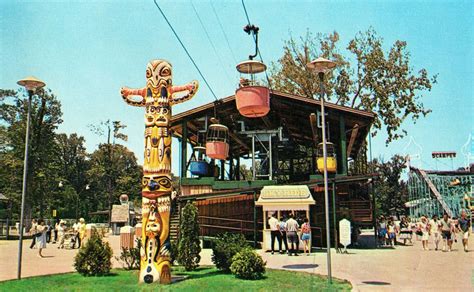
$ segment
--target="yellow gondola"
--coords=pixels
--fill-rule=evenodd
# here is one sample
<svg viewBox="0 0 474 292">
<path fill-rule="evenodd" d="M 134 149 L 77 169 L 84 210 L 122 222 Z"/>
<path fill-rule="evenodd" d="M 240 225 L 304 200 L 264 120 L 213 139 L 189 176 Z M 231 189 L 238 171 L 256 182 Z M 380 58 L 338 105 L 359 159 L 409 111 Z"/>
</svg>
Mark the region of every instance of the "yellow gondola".
<svg viewBox="0 0 474 292">
<path fill-rule="evenodd" d="M 335 148 L 334 144 L 330 142 L 326 142 L 327 156 L 327 172 L 330 173 L 336 173 L 337 169 L 337 164 Z M 322 173 L 324 172 L 324 164 L 323 147 L 323 143 L 319 143 L 318 145 L 317 152 L 317 167 L 319 172 Z"/>
</svg>

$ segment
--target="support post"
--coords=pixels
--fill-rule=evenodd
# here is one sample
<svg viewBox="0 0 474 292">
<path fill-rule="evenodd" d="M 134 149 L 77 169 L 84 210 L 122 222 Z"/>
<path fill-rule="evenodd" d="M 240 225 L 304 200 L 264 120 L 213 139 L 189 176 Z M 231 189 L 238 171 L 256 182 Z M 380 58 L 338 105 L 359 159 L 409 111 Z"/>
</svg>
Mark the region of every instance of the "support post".
<svg viewBox="0 0 474 292">
<path fill-rule="evenodd" d="M 324 104 L 324 73 L 320 71 L 319 75 L 321 95 L 320 96 L 321 113 L 322 127 L 323 150 L 324 172 L 324 183 L 325 205 L 325 212 L 326 230 L 327 252 L 327 258 L 328 280 L 329 284 L 332 284 L 331 254 L 330 249 L 331 249 L 330 236 L 329 208 L 328 182 L 327 162 L 326 133 L 325 111 Z"/>
<path fill-rule="evenodd" d="M 255 204 L 257 199 L 256 198 L 256 193 L 254 190 L 253 195 L 253 199 L 254 207 L 253 214 L 254 232 L 254 248 L 257 248 L 257 209 Z"/>
<path fill-rule="evenodd" d="M 340 155 L 338 155 L 338 161 L 339 159 L 338 165 L 338 169 L 340 174 L 347 175 L 347 161 L 348 157 L 347 152 L 347 144 L 345 128 L 345 119 L 343 115 L 339 115 L 339 124 L 340 136 L 339 143 L 340 141 L 339 149 Z"/>
<path fill-rule="evenodd" d="M 24 214 L 25 203 L 25 199 L 27 188 L 28 166 L 29 142 L 29 133 L 31 114 L 31 104 L 33 92 L 32 90 L 28 90 L 28 100 L 27 119 L 25 139 L 25 147 L 23 177 L 21 207 L 20 219 L 19 230 L 19 241 L 18 260 L 17 275 L 17 279 L 21 279 L 22 259 L 23 236 Z"/>
<path fill-rule="evenodd" d="M 334 181 L 332 183 L 332 200 L 333 216 L 334 232 L 335 246 L 336 252 L 339 252 L 338 232 L 337 229 L 337 222 L 336 203 L 336 185 Z"/>
<path fill-rule="evenodd" d="M 256 179 L 256 170 L 255 151 L 255 134 L 253 134 L 252 137 L 252 180 L 255 181 Z"/>
<path fill-rule="evenodd" d="M 236 160 L 236 180 L 239 181 L 240 179 L 240 156 L 239 154 Z"/>
<path fill-rule="evenodd" d="M 269 155 L 269 180 L 272 180 L 273 176 L 273 166 L 272 147 L 272 134 L 269 134 L 269 150 L 268 148 Z"/>
<path fill-rule="evenodd" d="M 182 122 L 182 130 L 181 149 L 181 175 L 180 173 L 181 178 L 186 178 L 187 168 L 187 138 L 188 132 L 187 125 L 187 121 L 184 119 Z"/>
</svg>

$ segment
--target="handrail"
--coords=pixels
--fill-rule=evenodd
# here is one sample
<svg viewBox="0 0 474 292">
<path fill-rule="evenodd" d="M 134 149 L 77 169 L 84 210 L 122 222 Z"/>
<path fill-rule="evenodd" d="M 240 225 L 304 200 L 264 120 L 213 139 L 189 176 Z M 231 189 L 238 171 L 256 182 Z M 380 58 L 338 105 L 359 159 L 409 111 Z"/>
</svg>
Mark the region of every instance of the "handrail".
<svg viewBox="0 0 474 292">
<path fill-rule="evenodd" d="M 250 220 L 234 219 L 220 217 L 202 216 L 201 215 L 197 217 L 200 219 L 205 219 L 218 220 L 227 221 L 240 222 L 253 223 L 255 222 Z M 256 223 L 259 224 L 263 224 L 262 220 Z"/>
</svg>

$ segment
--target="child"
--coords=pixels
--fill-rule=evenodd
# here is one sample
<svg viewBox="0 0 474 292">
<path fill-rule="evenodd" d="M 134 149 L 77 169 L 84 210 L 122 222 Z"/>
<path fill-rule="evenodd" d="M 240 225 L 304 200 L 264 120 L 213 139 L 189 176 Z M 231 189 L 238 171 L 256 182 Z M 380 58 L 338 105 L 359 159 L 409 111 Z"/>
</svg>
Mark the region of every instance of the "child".
<svg viewBox="0 0 474 292">
<path fill-rule="evenodd" d="M 387 226 L 388 232 L 388 240 L 391 247 L 394 247 L 395 243 L 396 234 L 395 225 L 392 219 L 390 219 L 388 223 L 388 228 Z"/>
</svg>

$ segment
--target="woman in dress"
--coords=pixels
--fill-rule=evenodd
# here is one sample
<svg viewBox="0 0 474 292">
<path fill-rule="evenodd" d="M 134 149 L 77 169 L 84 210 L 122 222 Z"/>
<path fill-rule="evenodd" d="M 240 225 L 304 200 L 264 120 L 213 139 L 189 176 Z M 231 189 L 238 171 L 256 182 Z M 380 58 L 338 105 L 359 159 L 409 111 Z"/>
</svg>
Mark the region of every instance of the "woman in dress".
<svg viewBox="0 0 474 292">
<path fill-rule="evenodd" d="M 43 219 L 42 218 L 39 222 L 39 224 L 37 227 L 37 232 L 41 234 L 37 237 L 38 251 L 38 256 L 42 258 L 43 258 L 42 251 L 43 248 L 46 248 L 46 237 L 47 227 Z"/>
<path fill-rule="evenodd" d="M 308 218 L 305 218 L 301 228 L 301 234 L 302 232 L 301 239 L 304 244 L 304 253 L 308 252 L 308 257 L 310 254 L 310 250 L 311 248 L 309 242 L 311 238 L 311 229 L 310 227 Z"/>
<path fill-rule="evenodd" d="M 430 230 L 430 226 L 426 217 L 422 215 L 421 220 L 418 225 L 419 230 L 422 232 L 421 239 L 423 250 L 429 250 L 428 245 L 429 234 Z"/>
</svg>

